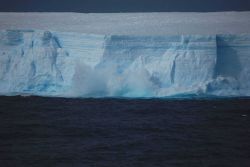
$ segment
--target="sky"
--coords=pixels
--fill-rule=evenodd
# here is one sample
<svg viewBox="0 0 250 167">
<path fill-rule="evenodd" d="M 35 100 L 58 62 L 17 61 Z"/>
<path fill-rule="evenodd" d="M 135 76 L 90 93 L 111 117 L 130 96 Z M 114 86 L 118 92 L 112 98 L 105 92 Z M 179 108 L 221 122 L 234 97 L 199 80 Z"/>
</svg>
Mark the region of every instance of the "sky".
<svg viewBox="0 0 250 167">
<path fill-rule="evenodd" d="M 204 12 L 227 11 L 250 11 L 250 0 L 0 0 L 0 12 L 70 12 L 93 13 L 97 13 L 128 12 Z"/>
</svg>

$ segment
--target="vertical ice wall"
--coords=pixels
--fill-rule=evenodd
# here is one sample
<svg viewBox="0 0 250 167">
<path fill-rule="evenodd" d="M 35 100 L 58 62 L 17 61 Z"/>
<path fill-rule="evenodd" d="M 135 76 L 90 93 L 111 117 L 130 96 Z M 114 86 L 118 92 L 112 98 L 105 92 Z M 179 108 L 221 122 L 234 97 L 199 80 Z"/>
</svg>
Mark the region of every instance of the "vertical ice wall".
<svg viewBox="0 0 250 167">
<path fill-rule="evenodd" d="M 0 32 L 0 92 L 3 94 L 11 94 L 28 93 L 42 95 L 63 95 L 71 88 L 72 80 L 76 69 L 76 64 L 80 62 L 85 63 L 92 67 L 99 62 L 102 55 L 102 51 L 104 39 L 104 36 L 85 35 L 66 33 L 53 33 L 49 31 L 29 30 L 24 31 L 16 30 L 9 30 Z"/>
<path fill-rule="evenodd" d="M 181 95 L 191 95 L 246 96 L 250 95 L 250 88 L 249 84 L 250 74 L 249 64 L 250 38 L 248 34 L 238 35 L 189 35 L 161 36 L 97 35 L 29 30 L 24 31 L 14 30 L 9 30 L 0 32 L 0 94 L 21 94 L 25 93 L 38 95 L 51 96 L 94 97 L 112 96 L 133 97 L 159 97 Z"/>
<path fill-rule="evenodd" d="M 215 70 L 215 80 L 208 85 L 208 89 L 207 91 L 213 94 L 227 96 L 228 94 L 232 95 L 241 96 L 250 95 L 249 89 L 250 87 L 250 67 L 249 69 L 250 61 L 250 36 L 247 34 L 243 34 L 241 35 L 217 35 L 217 64 Z"/>
<path fill-rule="evenodd" d="M 202 87 L 204 83 L 209 81 L 213 78 L 217 55 L 216 50 L 216 36 L 201 36 L 197 35 L 195 36 L 119 36 L 110 36 L 106 41 L 106 45 L 105 50 L 101 64 L 106 65 L 115 64 L 120 72 L 128 75 L 123 76 L 128 78 L 122 83 L 120 83 L 120 86 L 124 86 L 123 90 L 130 89 L 122 93 L 122 96 L 158 96 L 173 95 L 177 93 L 188 93 L 194 91 L 196 91 Z M 146 85 L 140 84 L 137 87 L 137 80 L 144 80 L 145 83 L 149 81 L 148 85 L 153 85 L 150 87 L 146 86 L 143 90 L 139 90 Z M 128 81 L 130 77 L 135 81 Z M 142 75 L 147 75 L 143 79 Z M 126 83 L 126 81 L 133 82 L 131 83 Z"/>
</svg>

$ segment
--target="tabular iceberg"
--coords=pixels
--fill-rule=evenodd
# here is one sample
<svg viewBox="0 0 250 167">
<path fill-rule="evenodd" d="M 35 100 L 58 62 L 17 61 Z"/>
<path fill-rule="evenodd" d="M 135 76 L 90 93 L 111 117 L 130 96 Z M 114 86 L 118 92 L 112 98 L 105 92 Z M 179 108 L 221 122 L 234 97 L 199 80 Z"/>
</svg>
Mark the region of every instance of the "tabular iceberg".
<svg viewBox="0 0 250 167">
<path fill-rule="evenodd" d="M 5 95 L 28 94 L 46 96 L 81 97 L 169 97 L 186 95 L 209 96 L 213 95 L 218 96 L 250 96 L 250 35 L 246 34 L 228 35 L 163 35 L 159 36 L 151 35 L 98 35 L 68 32 L 33 30 L 4 30 L 0 32 L 0 94 Z"/>
</svg>

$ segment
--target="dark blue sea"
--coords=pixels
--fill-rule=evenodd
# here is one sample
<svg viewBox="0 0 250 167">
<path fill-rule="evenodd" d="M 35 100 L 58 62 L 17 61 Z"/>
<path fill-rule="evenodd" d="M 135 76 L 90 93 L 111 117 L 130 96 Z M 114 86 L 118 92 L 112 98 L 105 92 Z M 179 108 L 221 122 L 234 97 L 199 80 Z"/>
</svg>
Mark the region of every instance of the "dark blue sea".
<svg viewBox="0 0 250 167">
<path fill-rule="evenodd" d="M 32 97 L 0 97 L 0 167 L 108 167 L 206 167 L 250 167 L 250 99 L 243 98 L 213 99 L 75 99 Z"/>
</svg>

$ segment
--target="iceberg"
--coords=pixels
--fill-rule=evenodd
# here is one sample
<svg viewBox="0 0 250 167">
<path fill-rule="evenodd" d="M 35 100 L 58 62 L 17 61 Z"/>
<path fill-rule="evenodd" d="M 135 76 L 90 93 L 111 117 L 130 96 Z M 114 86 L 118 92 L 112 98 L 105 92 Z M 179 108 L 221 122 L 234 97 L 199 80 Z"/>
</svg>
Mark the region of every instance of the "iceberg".
<svg viewBox="0 0 250 167">
<path fill-rule="evenodd" d="M 1 32 L 0 45 L 1 50 L 0 57 L 0 94 L 5 95 L 28 94 L 46 96 L 79 97 L 163 97 L 185 95 L 212 96 L 250 96 L 250 59 L 249 55 L 250 49 L 250 35 L 246 34 L 239 35 L 176 35 L 154 36 L 116 35 L 97 35 L 63 32 L 56 32 L 37 30 L 6 30 Z"/>
<path fill-rule="evenodd" d="M 192 33 L 191 22 L 181 20 L 188 30 L 175 33 L 173 27 L 164 32 L 158 24 L 154 30 L 159 30 L 159 34 L 154 34 L 146 20 L 144 24 L 148 24 L 149 28 L 140 31 L 135 28 L 134 18 L 130 16 L 127 20 L 133 23 L 127 31 L 120 25 L 122 21 L 118 21 L 123 15 L 114 15 L 113 19 L 120 23 L 112 27 L 102 22 L 96 23 L 104 25 L 103 29 L 86 25 L 83 32 L 75 24 L 71 29 L 66 26 L 71 32 L 63 31 L 59 23 L 54 26 L 49 24 L 41 25 L 44 21 L 37 23 L 33 20 L 32 24 L 27 20 L 28 29 L 22 22 L 14 23 L 6 21 L 7 15 L 11 21 L 33 16 L 35 18 L 43 14 L 28 14 L 18 15 L 11 13 L 0 14 L 0 20 L 6 19 L 0 27 L 0 95 L 30 95 L 64 97 L 126 97 L 133 98 L 140 97 L 144 98 L 159 97 L 189 97 L 193 96 L 204 97 L 216 96 L 225 97 L 250 96 L 250 35 L 248 22 L 237 27 L 227 28 L 223 32 L 220 26 L 211 31 L 200 29 L 206 25 L 210 26 L 212 21 L 208 19 L 208 23 L 201 24 L 197 34 Z M 88 18 L 96 20 L 104 16 L 110 21 L 111 14 L 97 15 L 90 14 Z M 229 13 L 220 19 L 226 21 L 225 17 L 234 16 L 232 21 L 239 16 L 235 13 Z M 165 14 L 152 14 L 151 17 L 164 18 Z M 207 14 L 209 18 L 222 15 L 214 14 Z M 246 17 L 240 17 L 239 22 L 247 21 Z M 240 16 L 249 16 L 248 12 L 242 12 Z M 182 14 L 176 14 L 169 18 L 178 17 Z M 46 14 L 43 18 L 46 20 L 50 14 Z M 143 16 L 135 13 L 137 19 Z M 206 16 L 195 14 L 203 19 Z M 229 21 L 224 25 L 233 25 Z M 50 25 L 52 30 L 45 26 Z M 52 16 L 59 17 L 52 13 Z M 221 23 L 213 23 L 217 25 Z"/>
</svg>

